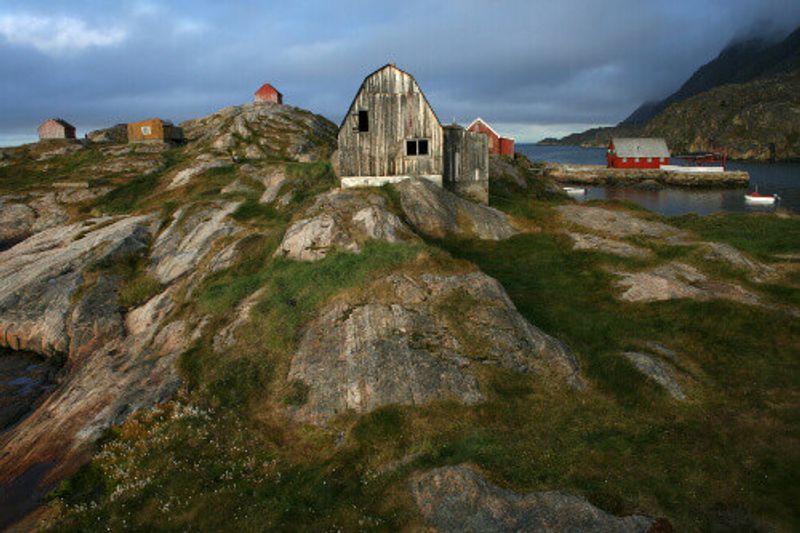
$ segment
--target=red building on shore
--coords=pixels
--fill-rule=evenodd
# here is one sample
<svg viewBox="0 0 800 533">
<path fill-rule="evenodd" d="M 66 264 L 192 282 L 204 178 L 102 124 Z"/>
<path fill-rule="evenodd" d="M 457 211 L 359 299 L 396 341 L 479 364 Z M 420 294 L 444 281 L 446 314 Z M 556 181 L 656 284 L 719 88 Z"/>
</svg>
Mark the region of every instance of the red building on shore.
<svg viewBox="0 0 800 533">
<path fill-rule="evenodd" d="M 607 155 L 608 168 L 658 169 L 662 165 L 669 165 L 670 155 L 666 142 L 663 138 L 612 138 L 608 148 Z"/>
<path fill-rule="evenodd" d="M 515 152 L 514 139 L 501 136 L 481 118 L 476 118 L 466 129 L 471 132 L 475 132 L 482 133 L 488 136 L 489 140 L 489 153 L 493 155 L 504 155 L 513 156 Z"/>
</svg>

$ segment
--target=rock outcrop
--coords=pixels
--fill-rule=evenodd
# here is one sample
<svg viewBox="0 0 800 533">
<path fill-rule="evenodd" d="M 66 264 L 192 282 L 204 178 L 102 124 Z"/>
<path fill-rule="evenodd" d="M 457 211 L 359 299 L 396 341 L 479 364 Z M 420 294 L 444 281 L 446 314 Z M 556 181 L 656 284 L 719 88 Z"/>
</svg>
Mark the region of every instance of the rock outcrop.
<svg viewBox="0 0 800 533">
<path fill-rule="evenodd" d="M 577 205 L 565 205 L 557 208 L 562 217 L 569 222 L 592 230 L 600 233 L 604 233 L 619 238 L 638 236 L 660 238 L 670 238 L 675 240 L 685 237 L 685 232 L 661 222 L 643 219 L 624 211 L 613 210 L 597 207 Z"/>
<path fill-rule="evenodd" d="M 25 349 L 47 355 L 68 352 L 70 343 L 68 332 L 71 322 L 72 297 L 83 283 L 83 274 L 91 265 L 101 262 L 110 262 L 125 255 L 146 250 L 153 230 L 154 218 L 146 216 L 94 219 L 41 232 L 0 254 L 0 344 L 16 350 Z"/>
<path fill-rule="evenodd" d="M 745 304 L 756 305 L 760 303 L 759 298 L 741 287 L 732 283 L 714 280 L 710 278 L 693 266 L 683 263 L 674 261 L 651 269 L 637 272 L 615 272 L 620 278 L 617 283 L 624 290 L 620 297 L 623 300 L 633 302 L 649 302 L 683 298 L 687 298 L 704 301 L 714 299 L 726 299 Z"/>
<path fill-rule="evenodd" d="M 439 468 L 414 476 L 411 481 L 411 493 L 426 523 L 437 531 L 459 533 L 467 531 L 496 532 L 519 531 L 566 531 L 646 532 L 657 522 L 653 518 L 639 515 L 619 517 L 606 513 L 581 497 L 558 491 L 538 492 L 523 494 L 501 488 L 487 481 L 465 465 Z"/>
<path fill-rule="evenodd" d="M 596 251 L 624 257 L 643 258 L 647 258 L 653 255 L 650 250 L 621 241 L 590 234 L 575 232 L 567 232 L 567 235 L 573 240 L 573 250 L 585 250 Z"/>
<path fill-rule="evenodd" d="M 301 219 L 293 222 L 287 230 L 275 255 L 305 261 L 315 261 L 324 258 L 334 249 L 339 249 L 358 252 L 366 241 L 373 240 L 392 242 L 417 239 L 416 235 L 393 213 L 389 211 L 386 200 L 380 195 L 367 191 L 352 189 L 336 189 L 319 196 L 313 205 L 304 212 Z"/>
<path fill-rule="evenodd" d="M 208 116 L 184 122 L 181 126 L 192 150 L 217 155 L 232 156 L 238 159 L 256 159 L 288 160 L 304 162 L 320 160 L 329 157 L 336 146 L 337 127 L 323 117 L 295 107 L 265 103 L 248 103 L 243 105 L 224 108 Z"/>
<path fill-rule="evenodd" d="M 387 404 L 422 404 L 441 399 L 456 399 L 468 405 L 483 400 L 477 380 L 470 369 L 477 364 L 497 365 L 518 372 L 536 372 L 581 387 L 576 358 L 563 344 L 531 325 L 521 316 L 497 281 L 478 271 L 451 275 L 428 273 L 414 276 L 394 274 L 376 282 L 367 292 L 369 296 L 360 300 L 338 300 L 322 310 L 318 318 L 307 326 L 290 366 L 289 379 L 301 382 L 308 391 L 305 403 L 291 409 L 296 420 L 323 425 L 330 417 L 348 410 L 367 412 Z"/>
<path fill-rule="evenodd" d="M 217 240 L 235 233 L 238 228 L 237 224 L 227 218 L 241 203 L 236 201 L 216 201 L 204 206 L 192 206 L 191 210 L 179 209 L 173 216 L 172 223 L 159 235 L 154 244 L 151 254 L 151 273 L 163 284 L 167 284 L 195 269 L 206 254 Z"/>
<path fill-rule="evenodd" d="M 634 367 L 643 374 L 647 376 L 666 389 L 672 397 L 678 400 L 685 400 L 686 396 L 674 376 L 672 371 L 667 365 L 654 355 L 641 352 L 624 352 L 623 356 L 634 365 Z"/>
<path fill-rule="evenodd" d="M 423 179 L 404 180 L 394 186 L 400 197 L 400 202 L 406 219 L 417 231 L 435 238 L 443 238 L 451 236 L 467 238 L 476 238 L 488 240 L 502 240 L 510 237 L 519 232 L 511 225 L 507 215 L 493 208 L 466 200 Z"/>
</svg>

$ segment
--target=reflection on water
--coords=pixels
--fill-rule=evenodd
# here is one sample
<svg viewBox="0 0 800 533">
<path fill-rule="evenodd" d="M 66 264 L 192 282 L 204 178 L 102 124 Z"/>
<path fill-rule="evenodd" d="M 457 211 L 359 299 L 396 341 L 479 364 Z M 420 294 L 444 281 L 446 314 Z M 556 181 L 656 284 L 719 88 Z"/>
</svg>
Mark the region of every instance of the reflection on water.
<svg viewBox="0 0 800 533">
<path fill-rule="evenodd" d="M 600 186 L 586 188 L 588 193 L 583 197 L 577 197 L 578 200 L 601 199 L 616 199 L 634 202 L 650 210 L 669 216 L 691 213 L 706 214 L 717 212 L 772 212 L 775 207 L 745 205 L 744 196 L 747 189 L 704 189 L 666 188 L 658 190 L 645 190 L 630 186 Z M 800 163 L 778 163 L 772 164 L 731 162 L 728 167 L 732 170 L 745 170 L 751 174 L 750 190 L 758 189 L 762 194 L 778 194 L 781 199 L 777 206 L 800 212 Z M 520 144 L 517 149 L 535 161 L 581 164 L 605 164 L 605 148 L 584 148 L 572 146 L 543 146 Z"/>
</svg>

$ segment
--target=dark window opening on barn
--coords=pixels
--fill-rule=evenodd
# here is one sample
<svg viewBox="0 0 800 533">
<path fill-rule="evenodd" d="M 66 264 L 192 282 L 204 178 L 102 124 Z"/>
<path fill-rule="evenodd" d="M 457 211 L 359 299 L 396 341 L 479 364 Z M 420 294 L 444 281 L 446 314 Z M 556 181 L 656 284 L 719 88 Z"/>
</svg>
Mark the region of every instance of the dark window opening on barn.
<svg viewBox="0 0 800 533">
<path fill-rule="evenodd" d="M 368 111 L 366 110 L 360 110 L 358 113 L 358 132 L 368 132 L 369 128 Z"/>
<path fill-rule="evenodd" d="M 407 140 L 406 145 L 406 155 L 410 156 L 423 155 L 429 155 L 429 139 L 416 139 L 414 140 Z"/>
</svg>

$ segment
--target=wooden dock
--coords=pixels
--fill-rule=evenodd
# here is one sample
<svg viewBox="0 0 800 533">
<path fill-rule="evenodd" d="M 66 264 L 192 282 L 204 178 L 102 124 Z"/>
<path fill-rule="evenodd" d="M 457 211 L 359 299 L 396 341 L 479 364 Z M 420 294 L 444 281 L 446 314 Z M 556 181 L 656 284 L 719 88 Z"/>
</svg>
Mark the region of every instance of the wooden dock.
<svg viewBox="0 0 800 533">
<path fill-rule="evenodd" d="M 700 171 L 694 172 L 690 171 L 674 172 L 657 169 L 624 169 L 610 168 L 600 165 L 584 165 L 548 163 L 545 169 L 545 175 L 561 183 L 588 185 L 631 185 L 656 183 L 664 186 L 679 187 L 732 188 L 745 187 L 749 184 L 750 174 L 745 171 L 732 171 L 714 172 Z"/>
</svg>

